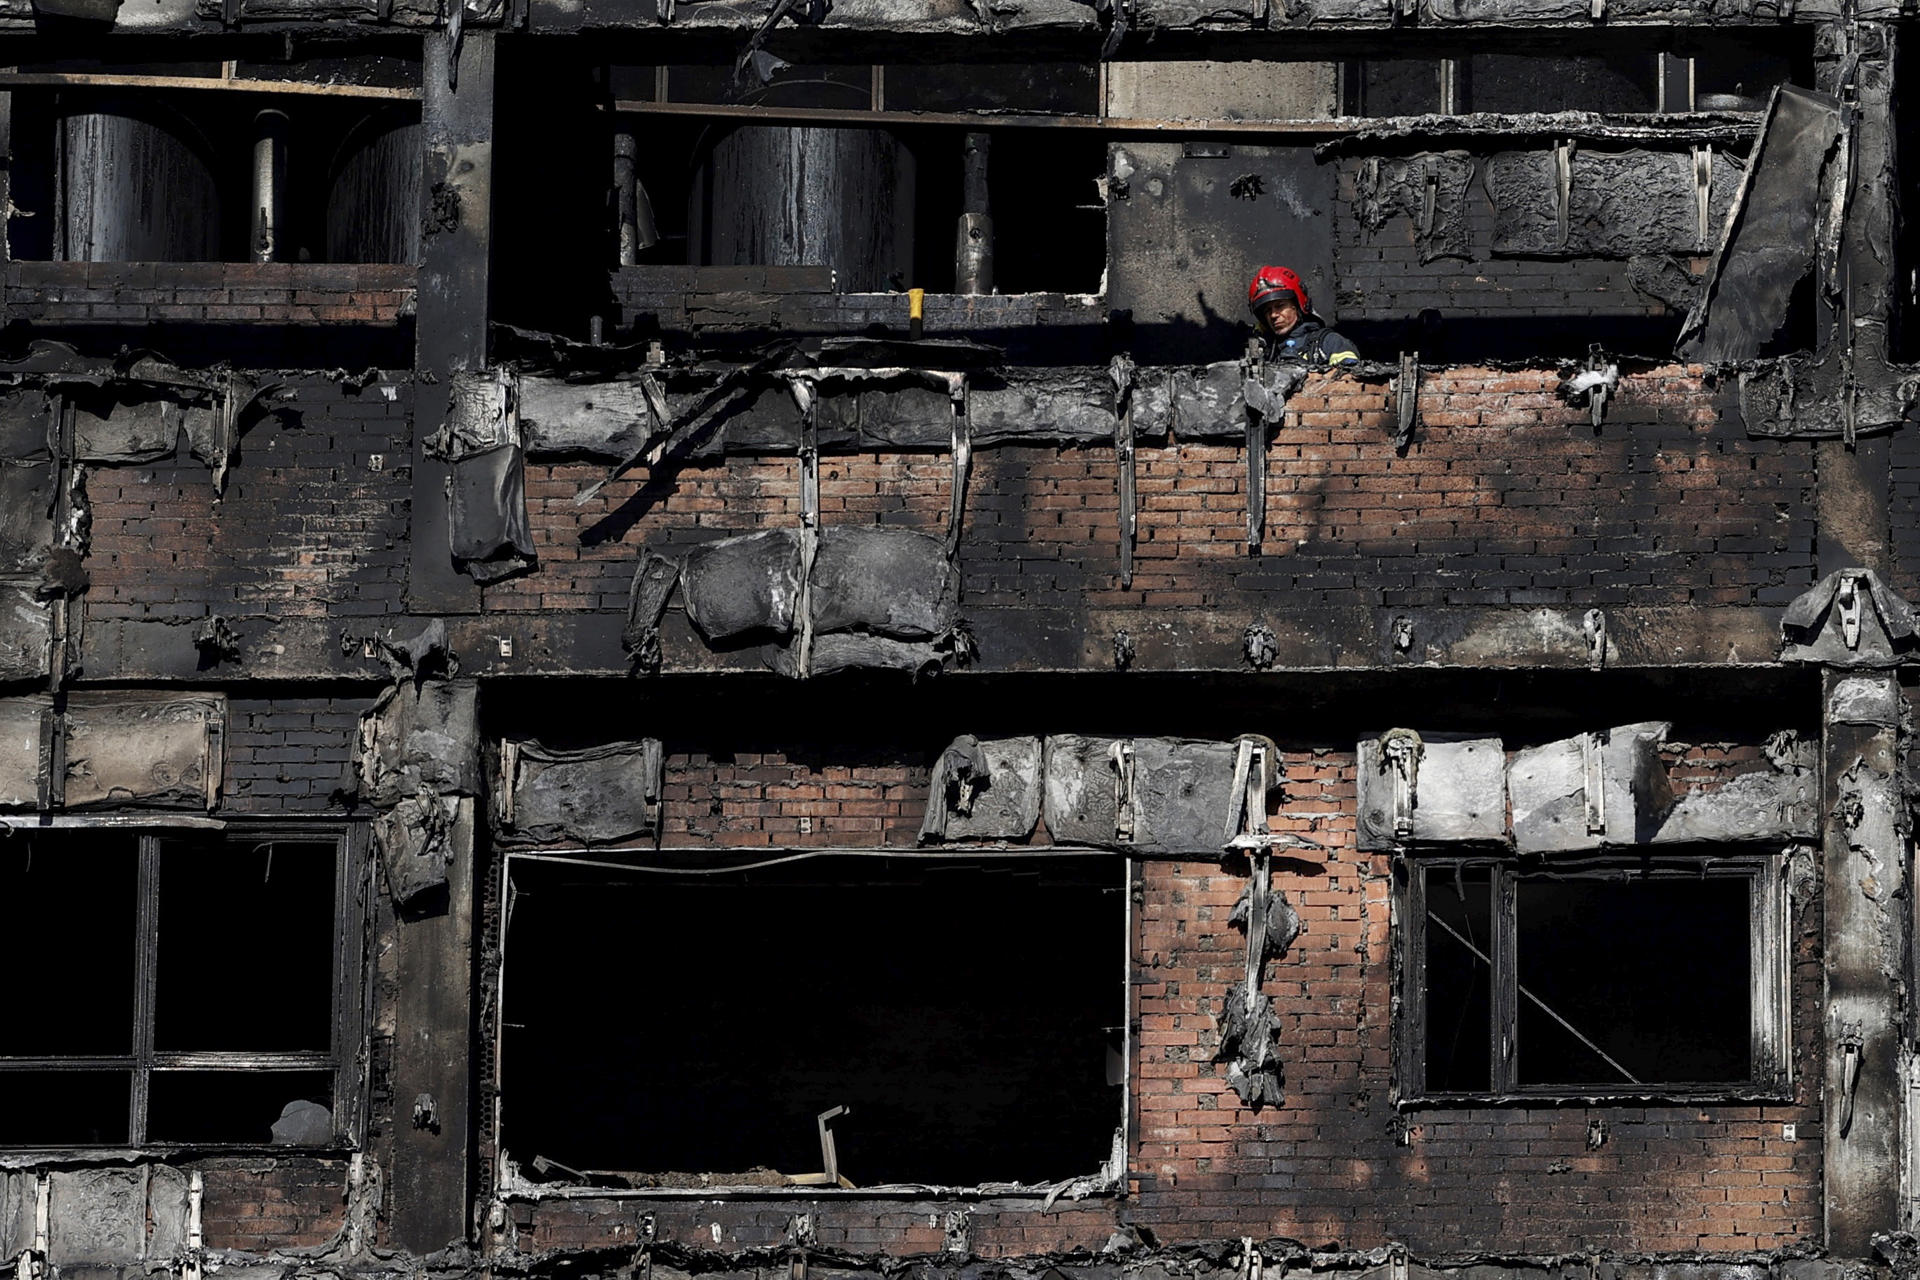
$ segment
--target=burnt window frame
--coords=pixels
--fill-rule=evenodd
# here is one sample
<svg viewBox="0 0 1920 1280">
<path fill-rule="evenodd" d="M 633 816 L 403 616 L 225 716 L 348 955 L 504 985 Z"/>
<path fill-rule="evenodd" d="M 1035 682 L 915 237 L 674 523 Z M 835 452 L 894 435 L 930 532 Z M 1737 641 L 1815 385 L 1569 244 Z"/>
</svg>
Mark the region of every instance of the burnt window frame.
<svg viewBox="0 0 1920 1280">
<path fill-rule="evenodd" d="M 1676 845 L 1658 852 L 1622 851 L 1522 860 L 1509 853 L 1478 852 L 1438 855 L 1395 855 L 1392 882 L 1394 958 L 1395 1101 L 1402 1106 L 1450 1106 L 1490 1103 L 1547 1104 L 1558 1102 L 1625 1103 L 1637 1101 L 1789 1101 L 1793 1098 L 1791 992 L 1792 901 L 1786 885 L 1787 859 L 1779 846 L 1719 845 L 1695 849 Z M 1746 1081 L 1697 1084 L 1661 1081 L 1614 1085 L 1519 1085 L 1516 1078 L 1518 1005 L 1516 885 L 1522 878 L 1603 881 L 1644 877 L 1680 881 L 1707 878 L 1741 878 L 1749 883 L 1750 1076 Z M 1488 871 L 1492 930 L 1489 1023 L 1490 1088 L 1484 1091 L 1453 1091 L 1427 1088 L 1426 887 L 1429 873 L 1455 868 Z"/>
<path fill-rule="evenodd" d="M 805 1195 L 813 1199 L 896 1199 L 904 1191 L 920 1192 L 933 1185 L 942 1196 L 1037 1194 L 1056 1184 L 1023 1184 L 992 1179 L 971 1185 L 902 1181 L 838 1185 L 801 1181 L 772 1185 L 749 1181 L 716 1181 L 693 1188 L 610 1184 L 604 1179 L 622 1174 L 644 1177 L 662 1171 L 641 1167 L 585 1172 L 554 1166 L 585 1180 L 544 1182 L 527 1176 L 538 1153 L 509 1147 L 505 1141 L 504 1100 L 507 1094 L 505 1029 L 509 1022 L 506 972 L 512 961 L 507 936 L 514 900 L 522 890 L 514 875 L 516 867 L 556 864 L 599 869 L 605 873 L 666 878 L 732 875 L 790 861 L 885 859 L 937 860 L 982 866 L 999 862 L 1010 868 L 1033 859 L 1082 859 L 1117 863 L 1110 888 L 1118 900 L 1117 959 L 1114 969 L 1119 1066 L 1112 1146 L 1086 1172 L 1066 1178 L 1088 1196 L 1126 1196 L 1128 1143 L 1134 1131 L 1138 1088 L 1135 1055 L 1139 1050 L 1139 995 L 1135 980 L 1141 861 L 1104 848 L 1074 845 L 1028 846 L 980 843 L 929 849 L 823 845 L 819 846 L 772 845 L 724 850 L 702 846 L 590 846 L 512 847 L 493 843 L 495 910 L 485 947 L 492 955 L 491 971 L 483 980 L 490 993 L 479 1042 L 491 1041 L 482 1090 L 490 1094 L 483 1158 L 493 1195 L 532 1201 L 586 1194 L 613 1200 L 696 1197 L 717 1200 Z M 713 862 L 716 852 L 752 855 L 739 865 Z"/>
<path fill-rule="evenodd" d="M 137 841 L 135 900 L 137 937 L 134 950 L 132 1037 L 129 1053 L 0 1057 L 0 1072 L 128 1072 L 130 1079 L 127 1141 L 97 1143 L 0 1144 L 4 1152 L 200 1151 L 209 1150 L 295 1152 L 356 1150 L 364 1141 L 366 1118 L 365 1041 L 370 1019 L 371 989 L 365 942 L 372 924 L 371 862 L 364 823 L 192 820 L 107 821 L 82 818 L 22 827 L 23 834 L 56 835 L 62 831 L 128 835 Z M 199 838 L 228 842 L 281 842 L 334 845 L 334 897 L 331 1041 L 328 1051 L 168 1051 L 155 1049 L 161 851 L 163 843 Z M 149 1105 L 153 1075 L 170 1071 L 330 1072 L 332 1079 L 333 1134 L 324 1144 L 147 1140 Z"/>
</svg>

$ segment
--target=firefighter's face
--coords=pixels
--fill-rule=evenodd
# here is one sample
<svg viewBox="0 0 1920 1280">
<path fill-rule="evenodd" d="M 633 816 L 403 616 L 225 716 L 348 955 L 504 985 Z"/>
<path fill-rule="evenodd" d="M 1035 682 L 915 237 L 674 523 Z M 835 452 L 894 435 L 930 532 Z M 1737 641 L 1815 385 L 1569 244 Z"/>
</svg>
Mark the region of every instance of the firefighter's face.
<svg viewBox="0 0 1920 1280">
<path fill-rule="evenodd" d="M 1283 295 L 1281 299 L 1262 308 L 1262 315 L 1271 333 L 1277 337 L 1285 337 L 1301 322 L 1302 314 L 1295 299 L 1290 295 Z"/>
</svg>

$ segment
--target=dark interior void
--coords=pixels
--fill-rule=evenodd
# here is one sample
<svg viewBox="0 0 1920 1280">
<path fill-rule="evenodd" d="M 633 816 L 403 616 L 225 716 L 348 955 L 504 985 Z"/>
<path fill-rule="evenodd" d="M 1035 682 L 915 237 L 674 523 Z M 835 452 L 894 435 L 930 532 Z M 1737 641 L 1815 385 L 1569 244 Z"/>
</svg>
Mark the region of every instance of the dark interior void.
<svg viewBox="0 0 1920 1280">
<path fill-rule="evenodd" d="M 240 838 L 231 840 L 164 840 L 160 847 L 155 1027 L 155 1047 L 161 1051 L 328 1051 L 332 1043 L 336 853 L 335 843 Z M 219 943 L 239 929 L 272 937 L 275 945 L 272 964 L 225 963 Z"/>
<path fill-rule="evenodd" d="M 902 749 L 924 748 L 929 762 L 962 732 L 984 737 L 1055 733 L 1231 739 L 1254 725 L 1292 750 L 1376 736 L 1395 725 L 1414 724 L 1462 733 L 1499 735 L 1511 751 L 1590 730 L 1599 707 L 1613 724 L 1671 720 L 1673 741 L 1759 741 L 1783 727 L 1818 737 L 1819 671 L 1785 665 L 1772 667 L 1608 668 L 1604 671 L 1413 668 L 1360 671 L 1229 673 L 1224 672 L 949 675 L 914 683 L 909 673 L 860 672 L 797 682 L 770 675 L 718 682 L 709 677 L 664 675 L 641 684 L 589 679 L 503 679 L 489 687 L 485 733 L 494 737 L 539 737 L 553 747 L 585 747 L 606 741 L 607 723 L 647 724 L 672 753 L 782 751 L 789 759 L 897 763 Z M 912 720 L 875 719 L 863 736 L 846 713 L 848 707 L 893 705 L 910 691 Z M 791 726 L 810 726 L 801 748 Z"/>
<path fill-rule="evenodd" d="M 990 129 L 989 211 L 994 220 L 995 292 L 1097 292 L 1104 267 L 1104 219 L 1095 184 L 1104 170 L 1105 148 L 1101 139 L 1030 128 Z M 652 206 L 660 240 L 638 256 L 641 264 L 764 265 L 716 262 L 709 246 L 690 242 L 691 201 L 717 198 L 709 183 L 703 182 L 705 157 L 730 126 L 727 122 L 636 117 L 636 127 L 649 140 L 639 154 L 638 173 Z M 892 137 L 912 159 L 912 245 L 901 247 L 913 268 L 884 282 L 890 289 L 922 288 L 934 293 L 950 293 L 955 287 L 955 242 L 962 206 L 963 130 L 918 126 L 894 131 Z M 605 246 L 605 264 L 613 265 L 615 240 L 610 220 L 592 240 Z"/>
<path fill-rule="evenodd" d="M 1591 1084 L 1614 1088 L 1635 1083 L 1740 1083 L 1751 1077 L 1750 880 L 1743 876 L 1688 877 L 1627 875 L 1607 881 L 1520 877 L 1516 885 L 1516 978 L 1521 991 L 1516 1042 L 1517 1083 L 1523 1086 Z"/>
<path fill-rule="evenodd" d="M 858 1185 L 1052 1180 L 1095 1170 L 1107 1156 L 1122 1103 L 1109 1071 L 1125 1012 L 1122 863 L 1114 859 L 1030 857 L 981 861 L 825 857 L 747 873 L 705 876 L 627 873 L 516 859 L 505 949 L 501 1081 L 503 1144 L 525 1169 L 541 1156 L 575 1170 L 811 1173 L 823 1168 L 815 1115 L 840 1105 L 851 1109 L 832 1123 L 842 1174 Z"/>
<path fill-rule="evenodd" d="M 1494 1065 L 1492 1044 L 1511 1040 L 1515 1089 L 1620 1090 L 1744 1084 L 1752 1079 L 1751 877 L 1635 866 L 1564 875 L 1451 864 L 1424 868 L 1424 1084 L 1429 1093 L 1478 1093 L 1503 1087 Z M 1515 1012 L 1512 1034 L 1499 1025 L 1502 987 Z M 1505 984 L 1497 976 L 1508 962 L 1513 972 Z M 1512 913 L 1497 921 L 1505 899 Z"/>
<path fill-rule="evenodd" d="M 20 1071 L 0 1070 L 0 1146 L 86 1146 L 119 1145 L 129 1142 L 131 1070 Z"/>
<path fill-rule="evenodd" d="M 5 903 L 9 953 L 21 961 L 31 957 L 35 990 L 32 1016 L 0 1016 L 0 1057 L 114 1055 L 132 1053 L 136 975 L 139 840 L 128 834 L 61 831 L 0 837 L 0 903 Z"/>
<path fill-rule="evenodd" d="M 12 123 L 11 195 L 17 214 L 8 220 L 9 245 L 15 259 L 159 260 L 244 262 L 254 260 L 251 213 L 254 147 L 263 109 L 283 113 L 285 144 L 283 217 L 273 258 L 288 262 L 405 262 L 412 256 L 394 249 L 396 239 L 418 241 L 394 228 L 418 223 L 418 208 L 386 208 L 382 204 L 419 198 L 402 163 L 418 174 L 418 104 L 300 95 L 291 97 L 200 91 L 74 89 L 15 92 Z M 115 197 L 153 215 L 152 229 L 132 239 L 174 246 L 172 252 L 87 253 L 79 242 L 81 217 L 63 214 L 60 174 L 73 167 L 67 190 L 106 183 L 73 148 L 65 119 L 84 115 L 119 119 L 116 145 L 127 150 L 108 159 Z M 110 229 L 101 228 L 103 242 L 116 239 Z M 167 74 L 196 74 L 171 67 Z"/>
<path fill-rule="evenodd" d="M 183 1071 L 155 1070 L 149 1078 L 148 1141 L 171 1144 L 268 1144 L 272 1139 L 272 1128 L 290 1102 L 305 1101 L 332 1107 L 332 1074 L 325 1071 Z"/>
<path fill-rule="evenodd" d="M 1491 874 L 1489 868 L 1456 866 L 1429 869 L 1425 882 L 1426 916 L 1426 1087 L 1433 1092 L 1485 1092 L 1491 1088 L 1492 957 L 1495 953 L 1491 907 Z"/>
<path fill-rule="evenodd" d="M 1783 82 L 1811 83 L 1805 37 L 1796 32 L 1689 33 L 1673 32 L 1659 48 L 1624 43 L 1572 53 L 1546 45 L 1492 53 L 1465 49 L 1419 58 L 1360 58 L 1349 61 L 1344 82 L 1345 114 L 1372 117 L 1429 114 L 1444 110 L 1441 57 L 1452 56 L 1453 112 L 1508 113 L 1579 111 L 1633 113 L 1702 110 L 1762 110 L 1773 87 Z"/>
</svg>

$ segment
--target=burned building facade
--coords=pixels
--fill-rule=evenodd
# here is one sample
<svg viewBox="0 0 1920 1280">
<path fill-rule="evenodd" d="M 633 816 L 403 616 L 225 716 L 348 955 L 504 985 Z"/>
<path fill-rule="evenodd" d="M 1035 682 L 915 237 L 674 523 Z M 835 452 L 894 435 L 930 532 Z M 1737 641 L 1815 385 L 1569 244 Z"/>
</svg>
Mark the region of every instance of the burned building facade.
<svg viewBox="0 0 1920 1280">
<path fill-rule="evenodd" d="M 15 994 L 0 1022 L 0 1258 L 20 1280 L 348 1277 L 1257 1280 L 1265 1270 L 1367 1279 L 1816 1280 L 1920 1268 L 1910 700 L 1920 642 L 1920 369 L 1904 9 L 1828 0 L 897 0 L 0 0 L 6 228 L 0 364 L 0 886 Z M 1247 277 L 1286 262 L 1365 359 L 1336 371 L 1282 365 L 1248 344 Z"/>
</svg>

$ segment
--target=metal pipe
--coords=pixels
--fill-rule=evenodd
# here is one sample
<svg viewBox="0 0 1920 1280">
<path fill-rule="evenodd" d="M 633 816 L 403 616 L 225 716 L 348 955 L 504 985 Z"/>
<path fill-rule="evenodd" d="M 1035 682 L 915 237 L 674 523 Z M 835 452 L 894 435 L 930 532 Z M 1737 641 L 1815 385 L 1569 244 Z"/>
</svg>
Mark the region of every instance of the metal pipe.
<svg viewBox="0 0 1920 1280">
<path fill-rule="evenodd" d="M 989 186 L 990 134 L 974 131 L 966 134 L 963 145 L 963 209 L 957 229 L 955 253 L 956 293 L 977 295 L 992 293 L 994 272 L 993 231 L 990 214 Z"/>
<path fill-rule="evenodd" d="M 268 108 L 255 115 L 251 213 L 251 245 L 253 262 L 267 263 L 279 260 L 281 247 L 279 233 L 283 226 L 289 120 L 284 112 Z"/>
<path fill-rule="evenodd" d="M 618 131 L 614 137 L 614 185 L 617 211 L 619 266 L 631 266 L 637 263 L 639 254 L 659 243 L 656 219 L 649 195 L 637 176 L 637 137 L 630 131 Z"/>
</svg>

